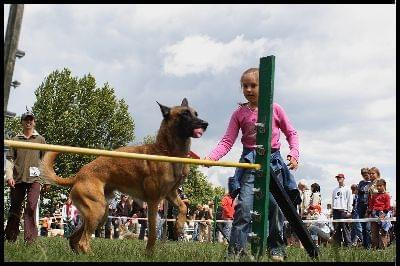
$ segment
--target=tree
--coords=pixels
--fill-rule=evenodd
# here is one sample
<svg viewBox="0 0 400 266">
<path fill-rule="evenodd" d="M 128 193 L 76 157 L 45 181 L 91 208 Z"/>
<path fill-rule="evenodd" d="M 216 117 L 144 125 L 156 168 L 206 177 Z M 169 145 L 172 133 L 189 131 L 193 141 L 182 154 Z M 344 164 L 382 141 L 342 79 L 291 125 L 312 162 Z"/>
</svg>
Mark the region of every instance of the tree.
<svg viewBox="0 0 400 266">
<path fill-rule="evenodd" d="M 212 183 L 208 181 L 208 177 L 199 171 L 199 165 L 190 165 L 190 170 L 188 176 L 183 184 L 183 190 L 185 194 L 186 194 L 190 201 L 189 207 L 192 211 L 195 209 L 197 204 L 205 204 L 209 202 L 209 201 L 213 201 L 215 196 L 222 197 L 224 193 L 224 188 L 220 187 L 213 187 Z"/>
<path fill-rule="evenodd" d="M 125 145 L 134 140 L 134 122 L 128 111 L 128 106 L 123 99 L 117 100 L 113 90 L 107 82 L 101 87 L 97 87 L 95 79 L 91 74 L 85 75 L 81 78 L 73 77 L 69 69 L 65 68 L 61 71 L 57 70 L 49 74 L 35 91 L 36 101 L 32 108 L 37 121 L 36 126 L 37 131 L 45 137 L 47 143 L 52 144 L 112 150 Z M 81 167 L 93 160 L 95 156 L 82 155 L 65 153 L 58 156 L 55 163 L 55 169 L 57 174 L 64 177 L 68 177 L 78 172 Z M 51 186 L 50 190 L 42 194 L 41 209 L 41 217 L 45 211 L 53 212 L 55 203 L 59 202 L 62 204 L 69 193 L 69 188 Z"/>
<path fill-rule="evenodd" d="M 225 188 L 220 186 L 216 186 L 218 187 L 214 187 L 214 196 L 216 196 L 220 199 L 222 199 L 222 198 L 225 194 Z"/>
<path fill-rule="evenodd" d="M 156 135 L 148 135 L 144 137 L 142 141 L 137 144 L 139 145 L 151 144 L 155 143 L 156 139 Z"/>
</svg>

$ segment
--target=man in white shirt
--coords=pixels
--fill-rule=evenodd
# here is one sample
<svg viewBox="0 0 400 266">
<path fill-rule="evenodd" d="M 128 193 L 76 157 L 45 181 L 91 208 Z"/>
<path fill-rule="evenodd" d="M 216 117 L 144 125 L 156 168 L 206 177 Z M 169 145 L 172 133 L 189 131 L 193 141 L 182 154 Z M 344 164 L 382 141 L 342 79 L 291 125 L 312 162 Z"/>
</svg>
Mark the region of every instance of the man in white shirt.
<svg viewBox="0 0 400 266">
<path fill-rule="evenodd" d="M 332 209 L 333 219 L 342 219 L 351 218 L 352 208 L 353 199 L 351 189 L 347 186 L 344 185 L 344 181 L 345 177 L 343 174 L 337 174 L 336 177 L 339 185 L 333 190 L 332 197 Z M 334 243 L 340 246 L 343 241 L 345 246 L 351 246 L 351 233 L 349 223 L 341 222 L 334 222 L 334 232 L 333 237 Z"/>
</svg>

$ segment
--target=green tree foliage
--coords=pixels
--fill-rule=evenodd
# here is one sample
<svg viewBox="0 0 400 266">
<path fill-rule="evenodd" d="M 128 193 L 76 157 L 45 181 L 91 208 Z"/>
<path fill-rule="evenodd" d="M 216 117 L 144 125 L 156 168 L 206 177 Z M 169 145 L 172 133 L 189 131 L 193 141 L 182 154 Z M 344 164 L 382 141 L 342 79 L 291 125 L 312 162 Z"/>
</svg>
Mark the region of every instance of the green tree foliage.
<svg viewBox="0 0 400 266">
<path fill-rule="evenodd" d="M 151 144 L 155 143 L 156 139 L 156 135 L 148 135 L 144 137 L 142 141 L 143 142 L 141 142 L 137 145 Z"/>
<path fill-rule="evenodd" d="M 199 165 L 190 165 L 190 171 L 183 185 L 183 190 L 185 194 L 186 194 L 190 201 L 189 207 L 192 211 L 195 209 L 197 204 L 205 204 L 209 202 L 209 201 L 213 201 L 215 196 L 222 197 L 223 195 L 224 188 L 220 187 L 216 187 L 214 188 L 212 184 L 208 181 L 208 177 L 199 171 Z"/>
<path fill-rule="evenodd" d="M 220 199 L 222 199 L 222 198 L 226 192 L 224 187 L 218 186 L 216 187 L 214 187 L 214 196 L 216 196 Z"/>
<path fill-rule="evenodd" d="M 7 139 L 11 139 L 19 133 L 22 132 L 22 128 L 21 119 L 19 115 L 18 117 L 14 117 L 10 118 L 11 117 L 6 117 L 4 121 L 4 137 Z"/>
<path fill-rule="evenodd" d="M 95 79 L 91 74 L 85 75 L 81 78 L 73 77 L 69 69 L 65 68 L 61 71 L 57 70 L 49 74 L 35 92 L 36 100 L 32 109 L 36 119 L 36 130 L 45 137 L 47 143 L 52 144 L 81 147 L 112 150 L 125 145 L 134 140 L 134 122 L 128 111 L 128 106 L 123 99 L 118 100 L 114 94 L 114 90 L 107 82 L 101 87 L 97 87 Z M 55 163 L 55 169 L 57 174 L 64 177 L 68 177 L 77 173 L 82 166 L 92 161 L 96 157 L 83 155 L 65 153 L 58 156 Z M 70 189 L 52 185 L 49 191 L 42 193 L 41 210 L 41 217 L 45 211 L 53 212 L 56 202 L 64 203 Z M 15 124 L 10 122 L 10 126 Z"/>
</svg>

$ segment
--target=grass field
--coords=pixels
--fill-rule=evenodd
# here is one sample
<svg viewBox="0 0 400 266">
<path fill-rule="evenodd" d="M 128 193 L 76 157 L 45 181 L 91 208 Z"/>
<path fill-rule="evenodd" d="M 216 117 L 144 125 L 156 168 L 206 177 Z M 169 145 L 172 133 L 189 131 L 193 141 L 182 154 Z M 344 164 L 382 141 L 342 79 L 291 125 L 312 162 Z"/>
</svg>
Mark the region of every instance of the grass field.
<svg viewBox="0 0 400 266">
<path fill-rule="evenodd" d="M 4 242 L 4 258 L 6 262 L 98 262 L 223 262 L 226 251 L 226 246 L 218 243 L 178 242 L 169 241 L 163 242 L 157 242 L 154 256 L 148 257 L 144 256 L 145 245 L 145 241 L 135 240 L 119 240 L 101 239 L 97 238 L 92 240 L 92 254 L 74 254 L 69 247 L 68 242 L 65 238 L 57 237 L 49 238 L 39 237 L 35 244 L 28 246 L 25 245 L 21 235 L 15 243 Z M 396 247 L 394 243 L 385 250 L 366 250 L 362 248 L 343 248 L 321 247 L 320 262 L 395 262 L 396 252 Z M 312 262 L 305 251 L 299 248 L 287 247 L 288 257 L 287 262 Z M 266 255 L 260 260 L 266 262 L 270 261 Z"/>
</svg>

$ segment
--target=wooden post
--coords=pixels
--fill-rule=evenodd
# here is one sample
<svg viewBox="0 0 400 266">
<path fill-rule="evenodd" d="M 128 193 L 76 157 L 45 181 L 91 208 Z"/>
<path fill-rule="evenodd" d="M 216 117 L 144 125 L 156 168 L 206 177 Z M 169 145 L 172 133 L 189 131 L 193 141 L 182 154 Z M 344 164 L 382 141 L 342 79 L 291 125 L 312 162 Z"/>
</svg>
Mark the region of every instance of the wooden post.
<svg viewBox="0 0 400 266">
<path fill-rule="evenodd" d="M 4 44 L 4 86 L 4 113 L 7 113 L 7 109 L 10 90 L 11 84 L 14 68 L 17 48 L 19 39 L 22 20 L 24 5 L 22 4 L 11 4 L 10 7 L 8 22 L 6 32 Z"/>
<path fill-rule="evenodd" d="M 263 256 L 266 250 L 269 223 L 268 222 L 269 192 L 270 167 L 271 145 L 272 110 L 274 86 L 274 80 L 275 56 L 268 56 L 260 59 L 259 76 L 259 88 L 258 111 L 258 120 L 256 125 L 257 129 L 256 148 L 256 164 L 261 164 L 261 170 L 255 170 L 254 195 L 254 201 L 252 215 L 252 231 L 249 236 L 251 244 L 251 249 L 254 256 L 258 257 Z"/>
</svg>

